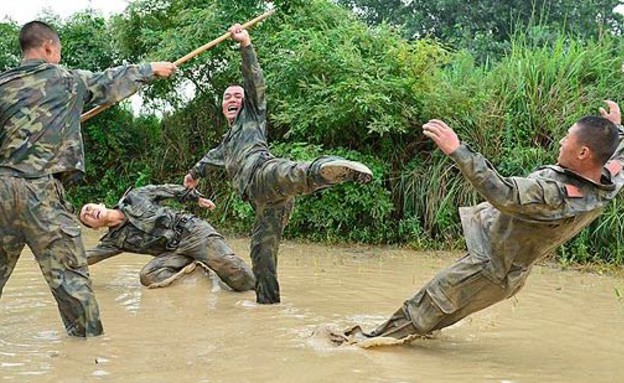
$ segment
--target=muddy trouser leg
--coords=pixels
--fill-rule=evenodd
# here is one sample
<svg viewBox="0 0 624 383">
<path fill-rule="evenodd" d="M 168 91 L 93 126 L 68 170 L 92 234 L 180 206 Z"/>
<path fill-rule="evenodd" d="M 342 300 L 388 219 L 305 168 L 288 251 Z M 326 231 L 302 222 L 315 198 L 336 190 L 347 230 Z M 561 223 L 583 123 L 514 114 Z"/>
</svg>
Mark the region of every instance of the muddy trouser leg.
<svg viewBox="0 0 624 383">
<path fill-rule="evenodd" d="M 71 206 L 65 199 L 63 188 L 59 181 L 52 178 L 41 178 L 33 180 L 19 180 L 24 189 L 23 194 L 29 197 L 24 203 L 28 206 L 20 213 L 24 220 L 24 230 L 26 242 L 31 249 L 38 263 L 56 301 L 68 335 L 82 337 L 99 335 L 103 332 L 98 305 L 93 292 L 87 264 L 87 259 L 81 236 L 81 229 L 76 216 L 70 212 Z"/>
<path fill-rule="evenodd" d="M 19 220 L 15 220 L 16 211 L 23 207 L 16 198 L 16 193 L 12 177 L 0 177 L 0 297 L 2 296 L 2 292 L 5 285 L 12 273 L 22 251 L 25 246 Z"/>
<path fill-rule="evenodd" d="M 289 160 L 278 158 L 271 159 L 265 162 L 257 169 L 246 192 L 248 199 L 256 211 L 256 219 L 252 233 L 251 248 L 251 256 L 254 274 L 256 278 L 256 294 L 258 303 L 280 303 L 279 284 L 277 278 L 277 258 L 281 236 L 290 216 L 294 203 L 293 197 L 312 193 L 329 185 L 318 174 L 321 165 L 331 160 L 340 159 L 339 157 L 320 157 L 311 163 L 303 162 L 294 162 Z"/>
<path fill-rule="evenodd" d="M 0 243 L 0 297 L 2 296 L 2 292 L 5 285 L 12 273 L 18 260 L 22 250 L 25 245 L 20 234 L 16 232 L 10 227 L 8 222 L 2 216 L 0 219 Z"/>
<path fill-rule="evenodd" d="M 321 156 L 311 162 L 296 162 L 280 158 L 273 158 L 263 163 L 255 172 L 252 182 L 247 191 L 249 199 L 256 204 L 263 204 L 271 202 L 278 202 L 289 198 L 312 193 L 320 189 L 326 188 L 334 184 L 327 181 L 319 174 L 320 169 L 322 165 L 332 161 L 342 160 L 342 157 L 330 156 Z"/>
<path fill-rule="evenodd" d="M 241 258 L 237 257 L 221 235 L 208 223 L 197 218 L 192 218 L 186 225 L 180 243 L 174 252 L 179 255 L 184 255 L 200 262 L 215 272 L 220 279 L 231 288 L 236 291 L 245 291 L 253 289 L 255 281 L 252 271 L 249 267 Z"/>
<path fill-rule="evenodd" d="M 270 203 L 255 207 L 256 211 L 256 220 L 253 228 L 251 242 L 251 255 L 253 272 L 256 278 L 256 282 L 255 289 L 257 302 L 263 304 L 271 304 L 280 302 L 280 294 L 279 285 L 277 277 L 277 261 L 279 246 L 284 229 L 287 224 L 295 202 L 292 198 L 275 203 Z"/>
<path fill-rule="evenodd" d="M 425 335 L 453 324 L 473 313 L 481 310 L 505 299 L 517 292 L 518 288 L 512 290 L 496 283 L 482 274 L 486 264 L 483 259 L 467 255 L 448 268 L 439 273 L 418 292 L 415 296 L 408 300 L 384 323 L 367 335 L 372 336 L 387 336 L 399 339 L 411 335 Z"/>
<path fill-rule="evenodd" d="M 183 269 L 191 263 L 196 262 L 192 258 L 182 255 L 170 253 L 165 253 L 155 257 L 142 268 L 139 274 L 141 284 L 147 287 L 159 284 L 179 273 Z"/>
</svg>

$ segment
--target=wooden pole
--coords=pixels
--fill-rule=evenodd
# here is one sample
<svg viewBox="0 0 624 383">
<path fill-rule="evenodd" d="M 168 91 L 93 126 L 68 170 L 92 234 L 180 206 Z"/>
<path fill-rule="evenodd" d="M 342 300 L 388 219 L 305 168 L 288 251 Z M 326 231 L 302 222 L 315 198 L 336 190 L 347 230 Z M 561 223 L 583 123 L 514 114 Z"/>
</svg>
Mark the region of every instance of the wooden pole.
<svg viewBox="0 0 624 383">
<path fill-rule="evenodd" d="M 175 61 L 174 63 L 177 67 L 186 62 L 217 45 L 227 39 L 231 37 L 231 33 L 228 32 L 206 44 L 196 49 Z M 100 105 L 82 114 L 80 119 L 81 123 L 89 119 L 114 105 L 117 102 Z M 272 9 L 242 25 L 243 28 L 246 29 L 265 19 L 274 13 L 276 9 Z"/>
</svg>

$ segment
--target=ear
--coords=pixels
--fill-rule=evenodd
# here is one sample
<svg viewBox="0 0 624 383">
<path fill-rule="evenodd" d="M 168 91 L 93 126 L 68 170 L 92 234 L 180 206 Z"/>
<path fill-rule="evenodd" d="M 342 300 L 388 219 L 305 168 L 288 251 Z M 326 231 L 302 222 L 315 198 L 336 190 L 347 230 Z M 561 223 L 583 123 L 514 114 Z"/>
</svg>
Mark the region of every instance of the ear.
<svg viewBox="0 0 624 383">
<path fill-rule="evenodd" d="M 53 49 L 53 44 L 52 40 L 45 40 L 47 41 L 43 42 L 42 47 L 46 53 L 48 55 L 52 53 Z"/>
<path fill-rule="evenodd" d="M 578 153 L 577 158 L 584 161 L 593 159 L 593 153 L 590 148 L 586 146 L 582 146 Z"/>
</svg>

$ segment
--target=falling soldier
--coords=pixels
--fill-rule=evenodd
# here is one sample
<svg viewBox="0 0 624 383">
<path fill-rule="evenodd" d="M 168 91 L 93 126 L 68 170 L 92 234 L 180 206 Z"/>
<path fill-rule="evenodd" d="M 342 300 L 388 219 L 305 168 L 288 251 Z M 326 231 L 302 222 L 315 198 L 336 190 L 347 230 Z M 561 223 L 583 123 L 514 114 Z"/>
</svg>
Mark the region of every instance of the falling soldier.
<svg viewBox="0 0 624 383">
<path fill-rule="evenodd" d="M 469 315 L 515 295 L 523 286 L 535 263 L 569 240 L 600 216 L 605 207 L 618 193 L 624 184 L 621 141 L 624 133 L 620 124 L 621 116 L 618 104 L 608 100 L 609 112 L 601 108 L 601 116 L 585 116 L 570 127 L 566 136 L 561 140 L 557 165 L 545 166 L 525 177 L 502 177 L 483 156 L 461 143 L 453 130 L 440 120 L 431 120 L 423 126 L 424 134 L 433 140 L 440 150 L 452 159 L 460 171 L 487 201 L 474 206 L 459 209 L 469 254 L 440 272 L 391 316 L 387 321 L 367 334 L 358 325 L 342 333 L 332 334 L 337 343 L 374 344 L 383 337 L 393 343 L 402 343 L 416 337 L 425 336 L 459 321 Z"/>
</svg>

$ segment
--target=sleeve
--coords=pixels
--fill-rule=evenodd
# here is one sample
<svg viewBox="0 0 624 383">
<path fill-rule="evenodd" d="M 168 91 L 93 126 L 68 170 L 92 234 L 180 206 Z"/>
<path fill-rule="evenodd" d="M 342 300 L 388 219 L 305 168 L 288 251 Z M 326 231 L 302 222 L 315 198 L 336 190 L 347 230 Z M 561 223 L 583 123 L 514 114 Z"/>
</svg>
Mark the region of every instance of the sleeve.
<svg viewBox="0 0 624 383">
<path fill-rule="evenodd" d="M 258 120 L 264 120 L 266 112 L 265 83 L 262 70 L 257 59 L 253 46 L 251 44 L 246 47 L 241 47 L 243 83 L 243 87 L 245 92 L 244 107 L 250 115 Z"/>
<path fill-rule="evenodd" d="M 86 250 L 87 259 L 88 265 L 92 265 L 106 259 L 110 258 L 119 254 L 123 252 L 121 249 L 114 245 L 104 241 L 100 241 L 95 248 Z"/>
<path fill-rule="evenodd" d="M 527 219 L 541 221 L 548 221 L 560 218 L 560 214 L 566 203 L 566 185 L 557 181 L 544 179 L 516 177 L 502 177 L 482 155 L 473 151 L 465 145 L 461 145 L 457 150 L 450 155 L 463 174 L 484 198 L 496 208 L 505 214 Z"/>
<path fill-rule="evenodd" d="M 616 150 L 610 160 L 614 160 L 618 161 L 621 165 L 624 165 L 624 126 L 620 125 L 617 125 L 618 130 L 618 134 L 619 144 Z"/>
<path fill-rule="evenodd" d="M 212 149 L 196 164 L 193 167 L 189 172 L 194 179 L 205 177 L 206 173 L 206 166 L 210 165 L 213 166 L 224 167 L 224 156 L 222 144 L 220 145 Z"/>
<path fill-rule="evenodd" d="M 150 64 L 143 64 L 141 65 L 130 65 L 117 67 L 108 69 L 102 72 L 93 72 L 82 70 L 71 70 L 72 74 L 84 85 L 86 91 L 83 99 L 85 103 L 93 103 L 98 105 L 107 104 L 112 104 L 128 97 L 138 91 L 142 85 L 153 80 L 155 77 Z"/>
<path fill-rule="evenodd" d="M 165 184 L 161 185 L 150 185 L 135 189 L 126 194 L 132 198 L 132 195 L 148 199 L 155 202 L 161 201 L 167 199 L 176 199 L 180 202 L 197 202 L 202 196 L 200 192 L 195 189 L 188 189 L 181 185 L 173 184 Z"/>
</svg>

